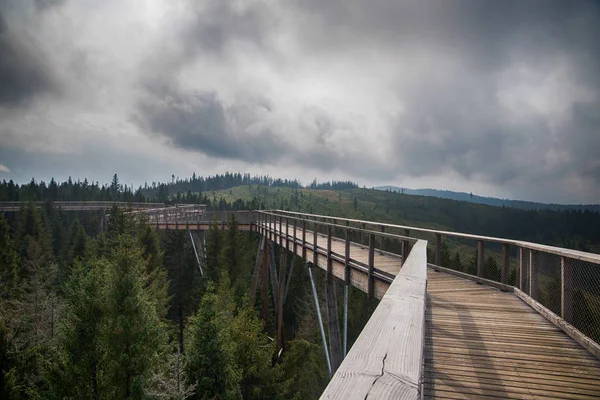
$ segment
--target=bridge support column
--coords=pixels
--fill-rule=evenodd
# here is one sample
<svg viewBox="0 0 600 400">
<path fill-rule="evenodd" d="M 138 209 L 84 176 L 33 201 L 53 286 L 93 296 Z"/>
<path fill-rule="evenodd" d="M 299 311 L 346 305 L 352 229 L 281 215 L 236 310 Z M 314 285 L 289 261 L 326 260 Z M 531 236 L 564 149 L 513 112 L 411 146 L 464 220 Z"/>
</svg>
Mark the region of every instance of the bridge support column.
<svg viewBox="0 0 600 400">
<path fill-rule="evenodd" d="M 264 322 L 264 326 L 265 330 L 267 329 L 268 319 L 268 284 L 269 254 L 268 246 L 270 246 L 267 239 L 263 252 L 262 280 L 262 317 Z"/>
<path fill-rule="evenodd" d="M 309 263 L 307 264 L 310 278 L 314 301 L 316 309 L 322 340 L 323 345 L 326 359 L 329 373 L 330 377 L 333 376 L 331 363 L 328 350 L 322 318 L 315 284 L 312 269 L 312 264 Z"/>
<path fill-rule="evenodd" d="M 285 249 L 281 249 L 282 252 L 280 261 L 279 272 L 277 308 L 277 337 L 278 349 L 282 349 L 284 347 L 283 326 L 283 311 L 285 288 L 286 275 L 287 263 L 287 252 Z"/>
<path fill-rule="evenodd" d="M 337 370 L 342 361 L 343 357 L 340 336 L 338 316 L 336 284 L 332 276 L 326 280 L 326 306 L 327 310 L 330 352 L 332 375 Z"/>
<path fill-rule="evenodd" d="M 344 291 L 344 302 L 343 339 L 343 358 L 345 358 L 347 353 L 347 343 L 348 321 L 348 293 L 350 282 L 350 268 L 349 264 L 350 254 L 350 232 L 346 229 L 345 246 L 345 268 Z"/>
</svg>

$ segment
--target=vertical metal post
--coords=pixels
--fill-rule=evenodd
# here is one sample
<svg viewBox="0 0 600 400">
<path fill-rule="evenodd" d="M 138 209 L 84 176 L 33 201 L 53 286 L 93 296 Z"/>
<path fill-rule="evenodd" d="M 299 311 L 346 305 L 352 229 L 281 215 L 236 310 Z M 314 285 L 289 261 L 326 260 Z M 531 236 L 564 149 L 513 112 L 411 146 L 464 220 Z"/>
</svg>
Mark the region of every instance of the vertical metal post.
<svg viewBox="0 0 600 400">
<path fill-rule="evenodd" d="M 503 245 L 502 243 L 503 255 L 503 263 L 501 273 L 501 282 L 505 284 L 508 282 L 510 271 L 509 273 L 510 265 L 510 245 L 506 243 L 504 243 Z"/>
<path fill-rule="evenodd" d="M 537 299 L 537 286 L 538 288 L 537 281 L 537 252 L 533 250 L 530 250 L 529 280 L 529 294 L 533 299 Z"/>
<path fill-rule="evenodd" d="M 484 277 L 484 259 L 485 261 L 484 254 L 484 241 L 479 239 L 478 243 L 478 247 L 477 268 L 477 276 L 480 277 Z"/>
<path fill-rule="evenodd" d="M 561 258 L 561 316 L 567 323 L 572 323 L 573 317 L 573 265 L 571 260 L 563 256 Z"/>
<path fill-rule="evenodd" d="M 322 318 L 316 288 L 314 281 L 312 270 L 312 266 L 309 262 L 308 266 L 309 276 L 310 278 L 314 301 L 317 313 L 318 320 L 325 354 L 328 368 L 330 377 L 332 376 L 332 370 L 326 338 Z"/>
<path fill-rule="evenodd" d="M 200 273 L 202 277 L 204 276 L 200 260 L 196 247 L 194 239 L 191 231 L 188 230 L 189 235 L 192 243 L 194 252 L 196 257 Z"/>
<path fill-rule="evenodd" d="M 373 275 L 374 269 L 374 259 L 375 239 L 374 235 L 370 233 L 369 238 L 369 242 L 368 265 L 368 282 L 367 293 L 369 298 L 373 298 L 373 293 L 374 279 Z"/>
<path fill-rule="evenodd" d="M 442 241 L 441 234 L 437 233 L 435 235 L 436 239 L 435 256 L 435 263 L 436 265 L 441 266 L 441 247 Z"/>
</svg>

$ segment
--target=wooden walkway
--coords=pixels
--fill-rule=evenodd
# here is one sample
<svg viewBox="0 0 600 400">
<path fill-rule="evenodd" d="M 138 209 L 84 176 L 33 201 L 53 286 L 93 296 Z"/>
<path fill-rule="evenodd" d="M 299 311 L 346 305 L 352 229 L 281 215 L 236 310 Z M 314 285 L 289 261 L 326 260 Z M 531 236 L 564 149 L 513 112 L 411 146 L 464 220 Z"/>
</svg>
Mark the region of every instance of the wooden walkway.
<svg viewBox="0 0 600 400">
<path fill-rule="evenodd" d="M 402 263 L 402 257 L 399 255 L 380 251 L 377 245 L 374 254 L 374 263 L 375 272 L 379 274 L 375 278 L 373 284 L 373 296 L 378 299 L 382 298 L 394 277 L 399 273 Z M 368 289 L 368 275 L 366 270 L 369 260 L 369 247 L 351 241 L 349 256 L 352 267 L 350 271 L 350 284 L 367 293 Z M 344 259 L 345 255 L 345 240 L 333 237 L 331 243 L 332 265 L 332 275 L 344 281 L 345 271 Z M 294 254 L 294 225 L 287 226 L 287 236 L 291 240 L 286 240 L 286 224 L 281 224 L 282 237 L 279 236 L 279 224 L 267 223 L 259 226 L 267 227 L 274 231 L 275 236 L 274 241 Z M 319 250 L 316 266 L 327 271 L 327 259 L 326 255 L 327 243 L 327 235 L 317 232 L 316 243 Z M 307 229 L 305 234 L 306 252 L 307 261 L 312 262 L 314 258 L 312 248 L 315 241 L 314 232 Z M 295 230 L 296 249 L 295 254 L 302 257 L 303 252 L 302 239 L 302 230 L 299 226 Z M 356 267 L 356 263 L 360 263 L 359 268 Z"/>
<path fill-rule="evenodd" d="M 561 398 L 570 399 L 600 399 L 600 361 L 559 329 L 513 294 L 458 277 L 428 269 L 426 316 L 424 398 L 479 399 L 492 398 L 537 399 Z"/>
</svg>

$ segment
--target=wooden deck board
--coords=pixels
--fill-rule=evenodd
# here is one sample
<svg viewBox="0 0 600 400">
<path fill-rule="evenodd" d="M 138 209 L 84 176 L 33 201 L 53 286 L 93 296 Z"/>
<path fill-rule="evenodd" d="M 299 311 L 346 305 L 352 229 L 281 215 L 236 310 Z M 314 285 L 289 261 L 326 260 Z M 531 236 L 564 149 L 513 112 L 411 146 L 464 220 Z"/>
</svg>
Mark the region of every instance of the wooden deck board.
<svg viewBox="0 0 600 400">
<path fill-rule="evenodd" d="M 600 398 L 600 361 L 559 329 L 514 295 L 455 276 L 428 270 L 428 298 L 426 310 L 424 394 L 425 398 L 452 398 L 457 399 L 490 398 L 539 399 L 559 398 L 580 399 Z"/>
</svg>

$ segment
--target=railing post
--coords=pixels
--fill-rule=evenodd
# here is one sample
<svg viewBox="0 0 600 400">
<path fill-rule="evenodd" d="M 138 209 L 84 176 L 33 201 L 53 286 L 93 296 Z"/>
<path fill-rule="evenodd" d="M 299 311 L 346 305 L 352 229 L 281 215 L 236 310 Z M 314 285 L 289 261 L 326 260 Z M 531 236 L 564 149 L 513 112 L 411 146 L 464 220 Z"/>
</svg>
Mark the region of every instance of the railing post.
<svg viewBox="0 0 600 400">
<path fill-rule="evenodd" d="M 485 261 L 484 254 L 484 241 L 479 239 L 478 243 L 478 247 L 477 268 L 477 276 L 480 277 L 484 277 L 484 259 Z"/>
<path fill-rule="evenodd" d="M 364 234 L 365 228 L 365 223 L 361 223 L 361 230 L 362 228 L 361 235 L 361 244 L 363 244 L 365 240 L 364 241 L 364 237 L 365 233 Z"/>
<path fill-rule="evenodd" d="M 313 265 L 318 267 L 318 251 L 317 240 L 318 240 L 316 227 L 315 225 L 315 229 L 313 231 Z"/>
<path fill-rule="evenodd" d="M 526 264 L 526 255 L 525 250 L 523 247 L 519 247 L 519 289 L 524 292 L 526 291 L 526 270 L 525 272 Z"/>
<path fill-rule="evenodd" d="M 367 293 L 369 298 L 373 298 L 373 284 L 374 276 L 373 278 L 374 264 L 374 258 L 375 238 L 373 234 L 369 234 L 369 242 L 368 265 L 368 282 Z"/>
<path fill-rule="evenodd" d="M 305 261 L 306 259 L 306 220 L 303 220 L 302 223 L 302 257 Z"/>
<path fill-rule="evenodd" d="M 281 216 L 279 216 L 279 245 L 282 246 L 283 244 L 283 238 L 282 221 L 283 217 Z"/>
<path fill-rule="evenodd" d="M 529 294 L 533 299 L 537 299 L 537 252 L 533 250 L 530 250 L 530 254 L 529 277 Z"/>
<path fill-rule="evenodd" d="M 407 240 L 403 240 L 402 243 L 402 263 L 403 265 L 408 256 L 409 250 L 409 241 Z M 409 236 L 410 232 L 408 229 L 405 229 L 404 232 L 407 237 Z"/>
<path fill-rule="evenodd" d="M 569 323 L 572 323 L 573 317 L 573 265 L 570 259 L 562 255 L 561 260 L 561 315 L 564 320 Z"/>
<path fill-rule="evenodd" d="M 380 255 L 383 250 L 384 241 L 384 237 L 382 234 L 380 237 Z M 385 226 L 380 226 L 380 229 L 383 234 L 385 231 Z"/>
<path fill-rule="evenodd" d="M 327 226 L 327 278 L 328 282 L 331 282 L 332 278 L 332 262 L 331 254 L 332 232 L 332 228 L 331 226 Z"/>
<path fill-rule="evenodd" d="M 286 234 L 286 238 L 285 236 L 286 242 L 286 250 L 290 250 L 289 241 L 289 220 L 287 216 L 285 218 L 286 226 L 286 231 L 285 229 Z"/>
<path fill-rule="evenodd" d="M 436 238 L 435 257 L 435 264 L 439 266 L 441 266 L 441 247 L 442 241 L 441 234 L 437 233 L 435 234 Z"/>
<path fill-rule="evenodd" d="M 293 237 L 293 252 L 295 256 L 297 253 L 297 220 L 295 216 L 294 219 L 294 223 L 293 228 L 294 232 Z"/>
<path fill-rule="evenodd" d="M 503 263 L 501 271 L 501 283 L 507 284 L 510 272 L 509 270 L 510 266 L 510 248 L 509 244 L 505 243 L 502 244 L 503 254 Z"/>
</svg>

